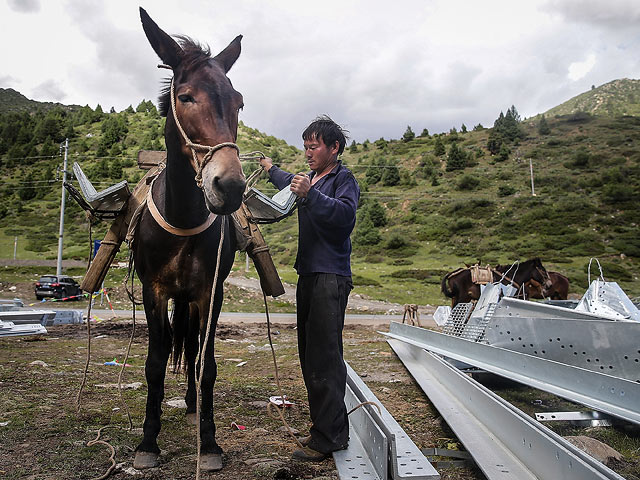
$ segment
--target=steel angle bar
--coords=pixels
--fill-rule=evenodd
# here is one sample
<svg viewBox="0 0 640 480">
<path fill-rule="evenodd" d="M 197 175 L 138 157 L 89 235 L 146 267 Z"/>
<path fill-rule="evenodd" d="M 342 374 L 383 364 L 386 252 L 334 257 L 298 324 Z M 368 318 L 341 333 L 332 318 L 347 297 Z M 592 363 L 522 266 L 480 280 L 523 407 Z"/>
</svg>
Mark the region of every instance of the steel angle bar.
<svg viewBox="0 0 640 480">
<path fill-rule="evenodd" d="M 381 334 L 407 342 L 419 347 L 475 366 L 482 369 L 587 406 L 591 408 L 640 425 L 640 405 L 637 400 L 640 396 L 640 383 L 635 382 L 541 358 L 501 348 L 470 341 L 421 328 L 390 322 L 390 333 L 380 332 Z"/>
<path fill-rule="evenodd" d="M 346 361 L 347 371 L 347 384 L 360 402 L 374 402 L 380 410 L 371 405 L 364 406 L 385 434 L 389 442 L 389 461 L 391 472 L 390 477 L 395 480 L 409 479 L 420 480 L 439 479 L 440 475 L 393 417 Z"/>
<path fill-rule="evenodd" d="M 348 449 L 332 452 L 340 480 L 360 479 L 367 480 L 388 480 L 388 460 L 387 456 L 388 442 L 384 433 L 379 427 L 365 408 L 358 408 L 349 415 L 350 440 Z M 345 404 L 348 411 L 362 403 L 347 384 L 345 395 Z"/>
<path fill-rule="evenodd" d="M 575 424 L 587 426 L 612 426 L 617 420 L 610 416 L 595 411 L 583 412 L 574 411 L 576 412 L 553 412 L 535 413 L 536 420 L 541 421 L 567 421 Z"/>
<path fill-rule="evenodd" d="M 493 393 L 434 354 L 404 341 L 390 339 L 388 342 L 472 456 L 485 475 L 491 480 L 498 479 L 579 480 L 604 479 L 619 480 L 623 478 Z"/>
</svg>

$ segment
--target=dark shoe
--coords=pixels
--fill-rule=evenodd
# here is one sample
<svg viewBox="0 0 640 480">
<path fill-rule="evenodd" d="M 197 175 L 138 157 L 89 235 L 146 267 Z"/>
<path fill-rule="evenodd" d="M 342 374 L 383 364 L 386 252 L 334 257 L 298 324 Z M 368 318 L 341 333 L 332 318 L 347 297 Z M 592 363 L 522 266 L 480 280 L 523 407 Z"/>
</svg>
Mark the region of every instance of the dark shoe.
<svg viewBox="0 0 640 480">
<path fill-rule="evenodd" d="M 328 455 L 317 451 L 307 446 L 306 446 L 301 449 L 298 449 L 293 452 L 292 457 L 295 460 L 310 462 L 320 462 L 326 459 Z"/>
<path fill-rule="evenodd" d="M 299 437 L 298 440 L 303 447 L 304 447 L 308 446 L 311 441 L 311 435 L 310 435 L 303 437 Z"/>
</svg>

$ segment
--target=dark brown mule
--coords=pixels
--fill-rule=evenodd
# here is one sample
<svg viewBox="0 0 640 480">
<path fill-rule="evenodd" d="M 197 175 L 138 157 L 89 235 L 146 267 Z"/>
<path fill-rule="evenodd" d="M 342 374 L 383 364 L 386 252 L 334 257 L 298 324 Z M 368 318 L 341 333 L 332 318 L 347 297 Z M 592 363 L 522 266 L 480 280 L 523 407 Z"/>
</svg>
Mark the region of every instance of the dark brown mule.
<svg viewBox="0 0 640 480">
<path fill-rule="evenodd" d="M 548 288 L 532 279 L 524 285 L 528 298 L 534 298 L 538 299 L 549 298 L 552 300 L 567 300 L 569 288 L 569 279 L 565 276 L 557 272 L 552 271 L 548 271 L 549 278 L 551 282 L 551 286 Z"/>
<path fill-rule="evenodd" d="M 519 264 L 506 266 L 499 265 L 492 269 L 493 281 L 505 284 L 513 284 L 519 291 L 527 281 L 533 279 L 543 285 L 550 286 L 549 278 L 547 273 L 539 258 L 535 258 Z M 445 296 L 452 299 L 452 308 L 459 303 L 466 303 L 476 300 L 480 297 L 480 285 L 473 282 L 470 268 L 456 270 L 449 273 L 444 277 L 441 283 L 441 290 Z"/>
<path fill-rule="evenodd" d="M 166 167 L 152 185 L 152 202 L 163 219 L 176 229 L 173 234 L 161 226 L 147 207 L 142 213 L 133 244 L 136 271 L 142 284 L 143 298 L 149 333 L 149 345 L 145 368 L 148 389 L 143 441 L 138 445 L 134 465 L 137 469 L 157 466 L 160 450 L 157 443 L 167 363 L 173 346 L 174 363 L 179 364 L 184 351 L 188 383 L 186 398 L 188 415 L 196 412 L 196 358 L 201 351 L 205 359 L 202 375 L 200 419 L 201 467 L 207 471 L 222 468 L 221 449 L 216 442 L 213 414 L 213 389 L 217 372 L 213 351 L 215 330 L 223 299 L 223 283 L 233 264 L 236 245 L 233 228 L 228 215 L 240 207 L 245 181 L 236 144 L 238 112 L 242 105 L 242 96 L 234 90 L 226 74 L 240 54 L 240 35 L 215 57 L 188 38 L 181 36 L 179 44 L 158 27 L 141 7 L 142 24 L 149 42 L 162 61 L 173 70 L 173 83 L 160 97 L 161 113 L 166 116 L 165 139 L 167 150 Z M 206 347 L 204 342 L 222 227 L 225 232 L 221 249 L 219 270 L 213 303 L 211 331 Z M 199 149 L 195 154 L 186 141 L 202 146 L 217 147 L 216 151 Z M 172 298 L 174 306 L 172 320 L 168 314 L 168 303 Z M 212 224 L 206 226 L 213 214 L 218 214 Z M 195 169 L 200 171 L 198 182 Z"/>
</svg>

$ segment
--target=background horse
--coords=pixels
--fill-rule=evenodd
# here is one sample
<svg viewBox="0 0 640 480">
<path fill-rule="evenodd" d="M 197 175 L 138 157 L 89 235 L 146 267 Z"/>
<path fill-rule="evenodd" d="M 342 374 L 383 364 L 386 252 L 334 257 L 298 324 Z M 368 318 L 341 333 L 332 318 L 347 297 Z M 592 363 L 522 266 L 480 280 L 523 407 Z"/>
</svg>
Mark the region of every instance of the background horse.
<svg viewBox="0 0 640 480">
<path fill-rule="evenodd" d="M 549 278 L 551 282 L 551 286 L 548 288 L 532 279 L 525 284 L 525 291 L 528 297 L 538 299 L 549 298 L 552 300 L 567 300 L 569 288 L 569 279 L 565 276 L 557 272 L 552 271 L 548 271 Z"/>
<path fill-rule="evenodd" d="M 518 264 L 505 266 L 499 265 L 492 269 L 493 282 L 500 282 L 504 284 L 509 284 L 513 282 L 515 287 L 520 290 L 527 281 L 533 279 L 542 285 L 550 286 L 551 284 L 546 270 L 538 257 Z M 445 296 L 452 299 L 452 308 L 459 303 L 465 303 L 477 300 L 480 296 L 480 285 L 472 281 L 471 270 L 470 268 L 456 270 L 445 275 L 441 283 L 441 290 Z"/>
<path fill-rule="evenodd" d="M 216 444 L 213 414 L 213 389 L 217 371 L 213 350 L 216 325 L 223 299 L 223 283 L 233 264 L 236 246 L 234 231 L 228 215 L 240 208 L 245 182 L 236 144 L 238 112 L 242 105 L 242 95 L 234 90 L 226 74 L 240 54 L 240 35 L 215 57 L 187 37 L 179 37 L 180 44 L 165 34 L 141 7 L 140 14 L 144 31 L 153 49 L 164 63 L 173 70 L 173 79 L 160 98 L 160 112 L 166 117 L 165 138 L 167 150 L 166 167 L 155 179 L 138 224 L 132 247 L 137 275 L 142 283 L 143 299 L 149 333 L 149 343 L 145 372 L 148 388 L 143 441 L 137 446 L 134 468 L 157 467 L 160 450 L 157 444 L 167 362 L 173 347 L 174 366 L 179 366 L 184 352 L 188 384 L 186 398 L 188 415 L 196 412 L 196 371 L 195 364 L 199 351 L 204 357 L 201 387 L 200 430 L 201 453 L 199 464 L 204 471 L 222 469 L 221 448 Z M 212 312 L 211 333 L 204 346 L 211 301 Z M 214 299 L 211 294 L 218 261 L 219 267 Z M 170 322 L 167 306 L 173 300 L 173 315 Z"/>
</svg>

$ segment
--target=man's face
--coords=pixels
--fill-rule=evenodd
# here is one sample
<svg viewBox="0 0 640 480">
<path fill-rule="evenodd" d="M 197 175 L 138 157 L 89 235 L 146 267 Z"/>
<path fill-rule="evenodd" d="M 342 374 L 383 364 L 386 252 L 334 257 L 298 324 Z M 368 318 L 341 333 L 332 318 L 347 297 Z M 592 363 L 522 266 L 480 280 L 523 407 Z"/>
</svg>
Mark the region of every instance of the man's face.
<svg viewBox="0 0 640 480">
<path fill-rule="evenodd" d="M 331 165 L 336 161 L 339 147 L 337 141 L 333 147 L 327 147 L 321 138 L 319 139 L 314 136 L 309 140 L 305 140 L 304 143 L 305 155 L 307 159 L 307 162 L 311 170 L 317 173 L 323 172 L 327 167 Z"/>
</svg>

